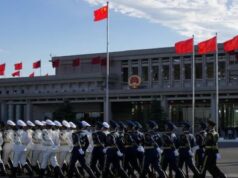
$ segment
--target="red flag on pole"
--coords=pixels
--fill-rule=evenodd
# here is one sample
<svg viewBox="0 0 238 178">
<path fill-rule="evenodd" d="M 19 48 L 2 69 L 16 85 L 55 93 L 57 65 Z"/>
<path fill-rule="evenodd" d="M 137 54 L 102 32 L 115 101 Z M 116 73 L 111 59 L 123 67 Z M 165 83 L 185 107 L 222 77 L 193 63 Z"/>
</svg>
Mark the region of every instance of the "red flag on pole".
<svg viewBox="0 0 238 178">
<path fill-rule="evenodd" d="M 36 69 L 41 67 L 41 61 L 39 60 L 33 63 L 33 68 Z"/>
<path fill-rule="evenodd" d="M 106 6 L 108 5 L 104 6 L 94 11 L 94 21 L 96 22 L 101 20 L 109 18 L 108 17 L 108 6 Z"/>
<path fill-rule="evenodd" d="M 80 66 L 80 58 L 76 58 L 75 60 L 74 58 L 72 65 L 73 67 Z"/>
<path fill-rule="evenodd" d="M 54 60 L 52 62 L 52 67 L 54 68 L 58 68 L 60 64 L 60 60 L 58 59 Z"/>
<path fill-rule="evenodd" d="M 20 76 L 20 71 L 16 71 L 12 73 L 12 75 L 13 77 Z"/>
<path fill-rule="evenodd" d="M 203 54 L 216 52 L 217 39 L 216 36 L 212 38 L 202 42 L 198 43 L 198 54 Z"/>
<path fill-rule="evenodd" d="M 14 64 L 15 71 L 16 70 L 22 70 L 22 62 Z"/>
<path fill-rule="evenodd" d="M 182 54 L 193 53 L 193 38 L 188 39 L 183 41 L 180 41 L 176 43 L 175 44 L 176 54 Z"/>
<path fill-rule="evenodd" d="M 101 60 L 100 56 L 98 56 L 93 58 L 92 57 L 91 63 L 94 64 L 101 64 Z"/>
<path fill-rule="evenodd" d="M 34 72 L 33 72 L 28 76 L 31 78 L 35 77 L 34 76 Z"/>
<path fill-rule="evenodd" d="M 227 52 L 235 52 L 233 51 L 238 50 L 238 35 L 229 40 L 223 43 L 224 47 L 224 51 Z"/>
<path fill-rule="evenodd" d="M 0 74 L 2 77 L 5 73 L 5 66 L 7 65 L 4 64 L 0 64 Z"/>
</svg>

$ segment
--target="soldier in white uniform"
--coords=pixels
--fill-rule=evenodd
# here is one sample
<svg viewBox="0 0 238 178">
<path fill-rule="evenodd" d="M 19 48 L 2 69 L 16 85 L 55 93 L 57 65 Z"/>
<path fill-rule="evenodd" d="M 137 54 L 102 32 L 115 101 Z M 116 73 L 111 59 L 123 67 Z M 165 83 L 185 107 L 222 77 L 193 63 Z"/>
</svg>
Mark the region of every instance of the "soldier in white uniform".
<svg viewBox="0 0 238 178">
<path fill-rule="evenodd" d="M 47 128 L 42 131 L 42 144 L 43 148 L 42 155 L 42 160 L 40 168 L 41 168 L 40 173 L 40 178 L 43 178 L 47 167 L 49 162 L 54 169 L 56 178 L 57 177 L 61 177 L 63 178 L 64 176 L 61 170 L 57 161 L 56 155 L 57 147 L 57 143 L 56 143 L 53 141 L 57 139 L 54 138 L 54 132 L 52 129 L 55 125 L 54 121 L 48 120 L 46 122 L 46 127 Z"/>
<path fill-rule="evenodd" d="M 32 176 L 33 173 L 31 167 L 27 164 L 26 157 L 27 147 L 30 142 L 30 138 L 27 132 L 27 126 L 25 122 L 21 120 L 18 120 L 17 122 L 18 130 L 15 132 L 14 137 L 13 156 L 13 165 L 12 176 L 15 178 L 18 166 L 20 166 L 24 169 L 25 168 L 30 176 Z"/>
<path fill-rule="evenodd" d="M 5 166 L 4 166 L 1 156 L 3 141 L 3 134 L 4 126 L 4 122 L 0 121 L 0 174 L 1 176 L 5 176 L 6 174 Z"/>
<path fill-rule="evenodd" d="M 28 135 L 30 139 L 30 144 L 29 142 L 26 154 L 27 162 L 31 164 L 32 158 L 32 147 L 31 149 L 32 145 L 32 135 L 34 131 L 35 124 L 32 122 L 28 120 L 26 123 L 28 128 L 27 131 Z"/>
<path fill-rule="evenodd" d="M 4 142 L 3 151 L 3 162 L 5 166 L 9 169 L 12 169 L 13 165 L 12 164 L 13 151 L 14 135 L 15 131 L 13 130 L 15 130 L 15 126 L 16 126 L 14 122 L 10 120 L 8 120 L 7 123 L 6 129 L 5 129 L 3 137 Z"/>
</svg>

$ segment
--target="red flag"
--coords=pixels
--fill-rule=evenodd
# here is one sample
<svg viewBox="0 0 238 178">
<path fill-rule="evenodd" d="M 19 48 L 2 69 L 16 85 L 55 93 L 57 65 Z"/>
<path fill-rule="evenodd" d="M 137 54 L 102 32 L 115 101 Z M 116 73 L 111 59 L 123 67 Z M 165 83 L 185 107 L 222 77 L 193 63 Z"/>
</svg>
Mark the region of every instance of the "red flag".
<svg viewBox="0 0 238 178">
<path fill-rule="evenodd" d="M 188 39 L 183 41 L 180 41 L 176 43 L 175 44 L 176 54 L 182 54 L 193 53 L 193 38 Z"/>
<path fill-rule="evenodd" d="M 7 65 L 4 64 L 0 64 L 0 74 L 1 76 L 5 74 L 5 66 Z"/>
<path fill-rule="evenodd" d="M 54 68 L 58 68 L 60 64 L 60 60 L 58 59 L 54 60 L 52 62 L 52 67 Z"/>
<path fill-rule="evenodd" d="M 98 56 L 93 58 L 92 57 L 91 63 L 94 64 L 101 64 L 101 60 L 100 56 Z"/>
<path fill-rule="evenodd" d="M 39 60 L 33 63 L 33 68 L 36 69 L 41 67 L 41 61 Z"/>
<path fill-rule="evenodd" d="M 94 20 L 95 22 L 98 21 L 108 18 L 108 6 L 106 6 L 108 5 L 104 6 L 94 11 Z"/>
<path fill-rule="evenodd" d="M 75 60 L 74 58 L 72 65 L 73 67 L 80 66 L 80 58 L 76 58 Z"/>
<path fill-rule="evenodd" d="M 198 53 L 201 54 L 211 53 L 216 52 L 217 39 L 216 36 L 212 38 L 202 42 L 198 43 Z"/>
<path fill-rule="evenodd" d="M 101 64 L 102 66 L 106 66 L 107 64 L 107 58 L 103 58 L 102 60 L 101 58 Z"/>
<path fill-rule="evenodd" d="M 33 72 L 28 76 L 31 78 L 35 77 L 34 76 L 34 72 Z"/>
<path fill-rule="evenodd" d="M 238 50 L 238 35 L 233 38 L 223 43 L 224 45 L 224 51 L 227 52 L 235 52 L 233 51 Z"/>
<path fill-rule="evenodd" d="M 22 70 L 22 62 L 14 64 L 15 71 L 16 70 Z"/>
<path fill-rule="evenodd" d="M 0 71 L 0 76 L 4 76 L 5 75 L 5 71 Z"/>
<path fill-rule="evenodd" d="M 12 75 L 13 77 L 20 76 L 20 71 L 16 71 L 12 73 Z"/>
</svg>

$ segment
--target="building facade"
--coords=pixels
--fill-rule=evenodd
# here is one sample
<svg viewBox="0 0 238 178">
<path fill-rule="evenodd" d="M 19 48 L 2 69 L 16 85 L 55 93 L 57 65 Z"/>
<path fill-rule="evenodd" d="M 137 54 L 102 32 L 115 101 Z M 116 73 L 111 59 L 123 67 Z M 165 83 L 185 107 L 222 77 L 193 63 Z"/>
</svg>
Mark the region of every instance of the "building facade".
<svg viewBox="0 0 238 178">
<path fill-rule="evenodd" d="M 161 106 L 167 114 L 168 119 L 176 123 L 180 123 L 184 121 L 191 122 L 192 108 L 192 55 L 175 55 L 175 48 L 158 48 L 154 49 L 135 50 L 110 53 L 110 118 L 117 120 L 131 119 L 139 107 L 142 112 L 148 108 L 154 100 L 160 101 Z M 51 118 L 54 111 L 66 101 L 69 102 L 77 118 L 103 118 L 103 114 L 105 110 L 105 92 L 106 66 L 100 63 L 92 64 L 92 59 L 96 57 L 105 58 L 105 53 L 65 56 L 52 57 L 52 61 L 56 60 L 60 60 L 60 65 L 56 69 L 54 76 L 27 78 L 17 78 L 1 79 L 0 86 L 1 120 L 5 120 L 10 119 L 15 120 L 19 119 L 30 120 Z M 222 46 L 219 46 L 218 62 L 219 70 L 219 131 L 222 137 L 229 138 L 233 138 L 237 136 L 238 122 L 238 61 L 236 55 L 224 53 Z M 195 94 L 196 98 L 195 121 L 195 126 L 201 121 L 209 119 L 215 119 L 216 111 L 215 54 L 208 54 L 206 55 L 195 55 Z M 138 75 L 141 79 L 141 83 L 137 88 L 133 88 L 128 85 L 128 78 L 132 75 Z M 80 58 L 80 66 L 75 66 L 71 65 L 76 58 Z"/>
</svg>

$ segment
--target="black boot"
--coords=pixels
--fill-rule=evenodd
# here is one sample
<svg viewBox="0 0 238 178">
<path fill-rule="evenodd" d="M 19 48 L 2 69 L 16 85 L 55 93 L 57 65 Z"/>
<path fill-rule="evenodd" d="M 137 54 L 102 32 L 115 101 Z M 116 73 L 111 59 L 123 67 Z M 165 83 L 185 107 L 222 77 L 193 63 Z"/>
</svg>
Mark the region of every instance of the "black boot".
<svg viewBox="0 0 238 178">
<path fill-rule="evenodd" d="M 3 163 L 0 164 L 1 176 L 6 176 L 7 175 L 5 167 Z"/>
<path fill-rule="evenodd" d="M 39 176 L 39 178 L 44 178 L 45 170 L 46 169 L 40 169 Z"/>
<path fill-rule="evenodd" d="M 11 176 L 10 177 L 12 178 L 16 178 L 17 176 L 17 167 L 13 167 L 11 170 Z"/>
<path fill-rule="evenodd" d="M 60 167 L 58 166 L 57 165 L 54 169 L 55 174 L 55 178 L 64 178 L 64 175 Z"/>
<path fill-rule="evenodd" d="M 32 177 L 33 175 L 33 171 L 31 167 L 27 164 L 26 164 L 22 167 L 25 168 L 27 170 L 28 176 Z"/>
</svg>

